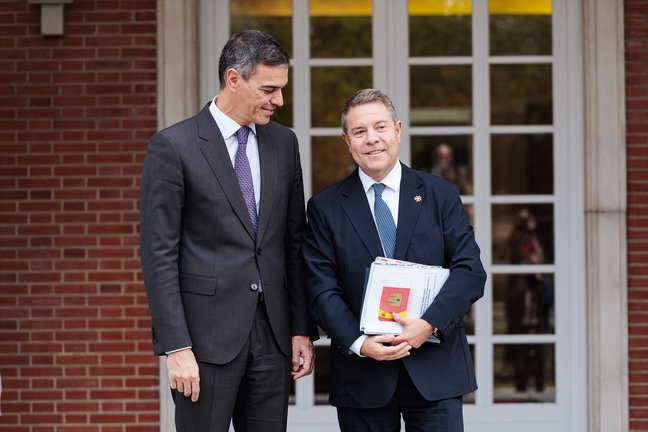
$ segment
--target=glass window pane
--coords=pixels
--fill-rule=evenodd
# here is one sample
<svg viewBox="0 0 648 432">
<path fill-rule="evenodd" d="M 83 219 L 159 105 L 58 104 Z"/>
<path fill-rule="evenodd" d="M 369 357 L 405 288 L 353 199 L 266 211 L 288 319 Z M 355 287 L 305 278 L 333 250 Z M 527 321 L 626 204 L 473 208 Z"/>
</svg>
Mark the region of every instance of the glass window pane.
<svg viewBox="0 0 648 432">
<path fill-rule="evenodd" d="M 494 403 L 552 403 L 556 401 L 555 364 L 555 350 L 553 344 L 499 344 L 494 346 L 493 352 L 494 356 Z"/>
<path fill-rule="evenodd" d="M 476 392 L 471 392 L 473 393 L 465 394 L 463 397 L 463 403 L 466 404 L 474 404 L 475 402 L 475 396 Z M 473 365 L 476 365 L 475 351 L 475 347 L 474 344 L 469 344 L 469 348 L 472 361 Z"/>
<path fill-rule="evenodd" d="M 314 371 L 315 405 L 328 405 L 328 401 L 330 389 L 330 346 L 315 346 L 315 364 Z"/>
<path fill-rule="evenodd" d="M 508 64 L 504 65 L 491 65 L 490 83 L 491 91 L 491 124 L 496 125 L 535 124 L 552 124 L 552 70 L 550 64 L 533 64 L 515 65 Z"/>
<path fill-rule="evenodd" d="M 341 137 L 313 137 L 311 141 L 312 193 L 313 195 L 321 191 L 333 183 L 346 177 L 354 170 L 356 166 L 353 160 L 346 144 Z"/>
<path fill-rule="evenodd" d="M 289 402 L 289 405 L 295 405 L 296 401 L 295 382 L 295 381 L 291 379 L 290 382 Z"/>
<path fill-rule="evenodd" d="M 551 17 L 552 11 L 552 0 L 526 0 L 522 2 L 499 2 L 493 1 L 489 2 L 489 38 L 491 55 L 550 55 L 552 51 L 551 41 L 552 37 Z"/>
<path fill-rule="evenodd" d="M 282 93 L 284 102 L 284 106 L 277 108 L 271 119 L 287 127 L 293 127 L 293 80 L 293 76 L 292 69 L 290 69 L 288 74 L 289 78 L 287 85 L 283 88 Z"/>
<path fill-rule="evenodd" d="M 536 274 L 497 274 L 493 276 L 493 334 L 554 334 L 554 279 L 552 274 Z"/>
<path fill-rule="evenodd" d="M 475 226 L 474 217 L 474 205 L 464 204 L 464 209 L 468 218 L 468 220 L 469 224 L 473 227 Z"/>
<path fill-rule="evenodd" d="M 410 101 L 411 105 L 410 120 L 412 126 L 433 125 L 468 125 L 472 123 L 472 95 L 471 66 L 461 66 L 450 65 L 446 66 L 410 66 Z"/>
<path fill-rule="evenodd" d="M 328 0 L 310 0 L 310 53 L 312 58 L 346 58 L 355 57 L 368 58 L 372 57 L 372 0 L 356 0 L 352 2 L 332 2 Z"/>
<path fill-rule="evenodd" d="M 270 2 L 267 0 L 230 0 L 230 13 L 231 17 L 230 28 L 232 34 L 248 29 L 256 29 L 272 35 L 288 53 L 292 58 L 292 0 L 273 0 Z"/>
<path fill-rule="evenodd" d="M 475 306 L 473 305 L 469 311 L 464 317 L 464 325 L 465 331 L 467 335 L 474 335 L 475 333 L 475 312 L 474 310 Z"/>
<path fill-rule="evenodd" d="M 335 127 L 341 130 L 340 117 L 343 106 L 348 97 L 359 89 L 372 87 L 372 67 L 313 67 L 311 73 L 311 126 L 316 127 Z"/>
<path fill-rule="evenodd" d="M 472 2 L 468 0 L 447 0 L 441 1 L 419 0 L 409 0 L 408 4 L 409 20 L 409 48 L 411 57 L 452 56 L 470 56 L 472 49 L 471 44 Z"/>
<path fill-rule="evenodd" d="M 456 184 L 463 195 L 473 195 L 473 170 L 472 135 L 449 135 L 447 136 L 411 136 L 411 159 L 413 168 L 419 170 L 428 172 L 446 179 Z"/>
<path fill-rule="evenodd" d="M 532 194 L 553 194 L 553 136 L 549 134 L 535 134 L 531 135 L 491 135 L 491 186 L 493 195 Z"/>
<path fill-rule="evenodd" d="M 521 204 L 497 204 L 492 206 L 493 264 L 533 265 L 553 263 L 554 257 L 554 229 L 553 204 L 537 204 L 533 205 Z"/>
</svg>

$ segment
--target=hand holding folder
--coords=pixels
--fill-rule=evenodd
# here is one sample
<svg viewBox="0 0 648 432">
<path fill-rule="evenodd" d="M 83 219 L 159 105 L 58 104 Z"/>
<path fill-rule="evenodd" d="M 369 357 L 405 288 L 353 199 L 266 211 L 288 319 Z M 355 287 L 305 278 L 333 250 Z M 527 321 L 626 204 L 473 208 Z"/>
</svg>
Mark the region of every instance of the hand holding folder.
<svg viewBox="0 0 648 432">
<path fill-rule="evenodd" d="M 367 273 L 360 323 L 360 330 L 367 334 L 400 334 L 403 326 L 394 320 L 393 315 L 397 314 L 401 316 L 420 318 L 432 302 L 449 276 L 449 270 L 438 266 L 432 266 L 379 257 L 371 265 Z M 432 336 L 428 340 L 428 342 L 440 343 L 438 339 Z"/>
</svg>

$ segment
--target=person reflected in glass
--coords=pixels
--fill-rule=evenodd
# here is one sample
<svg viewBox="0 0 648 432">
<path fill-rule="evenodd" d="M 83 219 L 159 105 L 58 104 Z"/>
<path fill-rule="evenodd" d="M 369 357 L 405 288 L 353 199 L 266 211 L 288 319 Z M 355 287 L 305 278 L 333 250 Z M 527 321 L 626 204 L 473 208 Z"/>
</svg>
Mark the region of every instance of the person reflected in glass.
<svg viewBox="0 0 648 432">
<path fill-rule="evenodd" d="M 464 165 L 457 166 L 455 163 L 454 150 L 452 146 L 446 143 L 439 143 L 435 149 L 435 157 L 433 165 L 429 173 L 445 179 L 455 184 L 459 187 L 461 194 L 466 195 L 472 194 L 472 185 L 468 176 L 469 175 L 468 168 Z"/>
<path fill-rule="evenodd" d="M 331 374 L 330 401 L 337 409 L 339 426 L 343 432 L 400 432 L 401 416 L 408 430 L 463 432 L 462 396 L 476 390 L 477 386 L 465 331 L 463 317 L 483 294 L 486 277 L 480 258 L 480 253 L 456 186 L 428 173 L 413 170 L 398 160 L 402 125 L 388 96 L 376 89 L 364 89 L 352 94 L 341 111 L 342 136 L 358 167 L 352 174 L 311 198 L 308 207 L 308 223 L 303 246 L 309 304 L 314 318 L 331 338 Z M 420 318 L 393 316 L 404 327 L 400 335 L 366 335 L 359 329 L 366 270 L 378 256 L 449 268 L 450 274 L 437 296 Z M 441 343 L 426 342 L 434 335 Z"/>
<path fill-rule="evenodd" d="M 546 333 L 548 326 L 546 315 L 546 307 L 547 287 L 540 273 L 511 275 L 506 304 L 508 330 L 509 334 L 521 334 Z M 509 240 L 510 263 L 518 265 L 533 264 L 543 264 L 545 255 L 541 240 L 537 230 L 537 223 L 535 218 L 528 208 L 524 208 L 518 211 Z M 544 392 L 545 382 L 544 366 L 545 358 L 545 350 L 543 345 L 514 344 L 509 346 L 509 360 L 514 370 L 515 380 L 515 391 L 526 393 L 529 379 L 533 377 L 535 390 L 540 393 Z"/>
</svg>

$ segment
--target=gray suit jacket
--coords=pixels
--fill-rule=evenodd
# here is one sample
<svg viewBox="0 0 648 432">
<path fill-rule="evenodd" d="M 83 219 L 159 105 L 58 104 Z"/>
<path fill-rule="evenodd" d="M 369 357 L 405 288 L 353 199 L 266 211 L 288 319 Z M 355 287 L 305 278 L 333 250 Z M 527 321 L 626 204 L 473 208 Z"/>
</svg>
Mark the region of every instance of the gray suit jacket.
<svg viewBox="0 0 648 432">
<path fill-rule="evenodd" d="M 142 270 L 152 319 L 154 351 L 157 355 L 191 345 L 198 361 L 220 364 L 228 363 L 239 353 L 249 334 L 257 306 L 258 292 L 253 288 L 262 279 L 267 311 L 274 334 L 281 349 L 287 355 L 291 353 L 291 335 L 316 335 L 316 329 L 307 312 L 301 262 L 301 239 L 305 228 L 304 195 L 297 139 L 291 130 L 273 122 L 256 126 L 261 168 L 261 192 L 257 234 L 253 228 L 224 141 L 207 105 L 199 114 L 159 132 L 150 141 L 144 164 L 140 202 L 140 229 Z"/>
</svg>

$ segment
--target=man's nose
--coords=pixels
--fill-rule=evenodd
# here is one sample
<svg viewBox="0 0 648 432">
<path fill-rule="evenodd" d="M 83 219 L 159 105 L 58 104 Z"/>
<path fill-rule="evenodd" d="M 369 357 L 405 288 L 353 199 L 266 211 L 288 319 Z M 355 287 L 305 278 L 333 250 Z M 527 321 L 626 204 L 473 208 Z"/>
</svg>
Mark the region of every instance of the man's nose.
<svg viewBox="0 0 648 432">
<path fill-rule="evenodd" d="M 378 133 L 372 128 L 368 128 L 366 134 L 366 142 L 369 143 L 373 143 L 378 141 Z"/>
<path fill-rule="evenodd" d="M 273 94 L 270 101 L 273 105 L 281 107 L 284 103 L 282 92 L 281 90 L 276 90 Z"/>
</svg>

